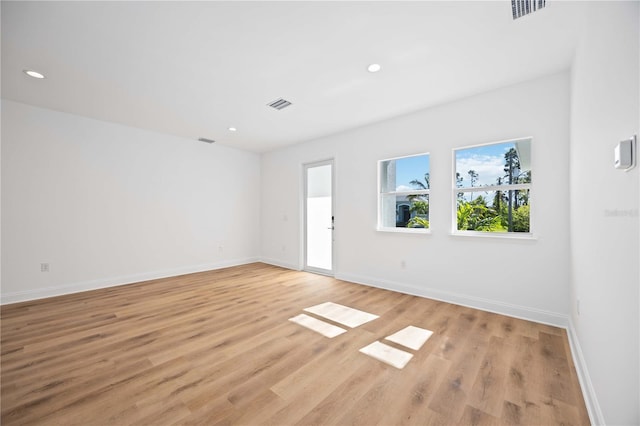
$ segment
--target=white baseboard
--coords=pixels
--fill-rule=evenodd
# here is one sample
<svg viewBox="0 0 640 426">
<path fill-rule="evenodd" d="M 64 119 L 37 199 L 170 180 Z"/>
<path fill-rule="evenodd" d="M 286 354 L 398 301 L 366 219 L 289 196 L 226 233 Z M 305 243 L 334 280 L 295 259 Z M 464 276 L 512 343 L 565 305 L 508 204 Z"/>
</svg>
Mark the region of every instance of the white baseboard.
<svg viewBox="0 0 640 426">
<path fill-rule="evenodd" d="M 370 286 L 398 292 L 442 301 L 500 314 L 555 326 L 563 328 L 567 328 L 569 323 L 569 319 L 568 315 L 517 305 L 497 301 L 424 287 L 418 287 L 403 283 L 396 282 L 349 274 L 336 274 L 335 278 L 342 280 Z"/>
<path fill-rule="evenodd" d="M 237 259 L 205 264 L 187 266 L 166 270 L 93 280 L 57 286 L 48 287 L 32 290 L 8 293 L 3 292 L 0 296 L 0 305 L 27 301 L 104 288 L 134 283 L 144 281 L 218 269 L 246 264 L 260 261 L 260 258 L 251 258 Z"/>
<path fill-rule="evenodd" d="M 302 269 L 297 265 L 295 265 L 291 263 L 285 262 L 281 262 L 281 261 L 269 258 L 261 258 L 259 261 L 263 263 L 288 269 L 299 271 Z"/>
<path fill-rule="evenodd" d="M 572 319 L 570 316 L 567 331 L 571 352 L 578 377 L 589 416 L 592 425 L 605 425 L 605 421 L 599 404 L 596 395 L 586 364 Z"/>
</svg>

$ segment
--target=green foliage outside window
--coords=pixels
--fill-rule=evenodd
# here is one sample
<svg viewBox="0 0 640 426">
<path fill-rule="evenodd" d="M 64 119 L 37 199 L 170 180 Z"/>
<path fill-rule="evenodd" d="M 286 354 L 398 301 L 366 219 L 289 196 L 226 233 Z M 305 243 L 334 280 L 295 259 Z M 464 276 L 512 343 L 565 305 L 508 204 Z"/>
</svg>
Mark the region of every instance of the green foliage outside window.
<svg viewBox="0 0 640 426">
<path fill-rule="evenodd" d="M 509 148 L 504 155 L 504 175 L 497 178 L 494 186 L 486 191 L 482 191 L 482 186 L 474 186 L 478 180 L 479 174 L 472 169 L 467 172 L 471 183 L 467 190 L 457 194 L 457 229 L 463 231 L 502 232 L 530 232 L 530 220 L 529 189 L 509 189 L 508 185 L 531 183 L 531 170 L 520 172 L 520 161 L 516 148 Z M 464 177 L 460 172 L 456 172 L 456 186 L 462 189 Z M 493 194 L 487 198 L 481 194 Z M 504 186 L 504 190 L 499 190 L 502 186 Z M 474 191 L 468 191 L 471 187 Z"/>
</svg>

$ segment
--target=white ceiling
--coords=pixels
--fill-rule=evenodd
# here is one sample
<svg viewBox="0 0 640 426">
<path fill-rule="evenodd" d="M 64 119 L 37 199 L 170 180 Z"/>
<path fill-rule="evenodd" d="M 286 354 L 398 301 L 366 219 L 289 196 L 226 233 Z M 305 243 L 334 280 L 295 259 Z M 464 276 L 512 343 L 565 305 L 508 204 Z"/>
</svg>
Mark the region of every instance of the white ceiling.
<svg viewBox="0 0 640 426">
<path fill-rule="evenodd" d="M 38 106 L 195 139 L 203 136 L 229 146 L 260 152 L 319 137 L 568 68 L 577 42 L 579 3 L 547 1 L 546 9 L 513 21 L 510 1 L 434 2 L 184 2 L 2 2 L 2 97 Z M 265 104 L 282 96 L 294 104 L 279 112 Z M 21 72 L 29 68 L 45 73 L 46 80 L 34 80 Z M 365 70 L 373 61 L 382 64 L 382 70 L 374 75 Z M 230 125 L 239 129 L 234 134 L 227 130 Z"/>
</svg>

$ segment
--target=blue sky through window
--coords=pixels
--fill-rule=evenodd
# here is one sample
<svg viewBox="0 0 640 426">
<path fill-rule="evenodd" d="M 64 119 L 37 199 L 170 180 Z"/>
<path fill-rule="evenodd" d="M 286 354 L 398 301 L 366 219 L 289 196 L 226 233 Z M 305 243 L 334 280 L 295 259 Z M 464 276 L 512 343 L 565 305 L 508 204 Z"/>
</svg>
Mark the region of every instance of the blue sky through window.
<svg viewBox="0 0 640 426">
<path fill-rule="evenodd" d="M 504 166 L 505 162 L 504 155 L 508 150 L 516 147 L 513 142 L 502 143 L 475 147 L 455 151 L 456 161 L 456 170 L 463 178 L 462 187 L 470 187 L 471 181 L 470 182 L 469 170 L 474 170 L 478 175 L 477 181 L 473 186 L 495 185 L 498 177 L 505 177 Z"/>
<path fill-rule="evenodd" d="M 463 178 L 462 187 L 470 187 L 470 177 L 467 171 L 474 170 L 478 175 L 478 179 L 474 186 L 495 185 L 498 177 L 504 177 L 505 154 L 509 149 L 517 147 L 514 142 L 505 142 L 462 149 L 455 151 L 456 171 L 460 173 Z M 424 183 L 424 175 L 430 172 L 429 154 L 424 154 L 396 159 L 396 191 L 408 191 L 417 188 L 409 183 L 416 178 Z"/>
<path fill-rule="evenodd" d="M 424 183 L 424 174 L 430 172 L 429 155 L 420 155 L 416 156 L 401 158 L 396 160 L 396 191 L 404 191 L 419 188 L 417 188 L 409 183 L 413 180 L 419 180 Z"/>
</svg>

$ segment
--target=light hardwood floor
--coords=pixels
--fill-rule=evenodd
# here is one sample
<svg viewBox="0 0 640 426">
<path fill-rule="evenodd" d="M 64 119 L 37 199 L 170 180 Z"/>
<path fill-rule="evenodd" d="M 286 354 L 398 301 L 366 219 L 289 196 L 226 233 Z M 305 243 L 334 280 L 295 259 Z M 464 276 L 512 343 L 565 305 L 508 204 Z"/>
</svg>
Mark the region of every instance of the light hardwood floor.
<svg viewBox="0 0 640 426">
<path fill-rule="evenodd" d="M 324 425 L 429 425 L 476 424 L 585 425 L 589 422 L 564 330 L 455 305 L 344 282 L 327 277 L 255 264 L 10 305 L 1 307 L 1 419 L 3 425 L 128 425 L 215 424 Z M 287 320 L 306 307 L 331 301 L 381 316 L 330 340 Z M 360 348 L 410 325 L 432 330 L 434 334 L 401 371 L 358 352 Z"/>
</svg>

